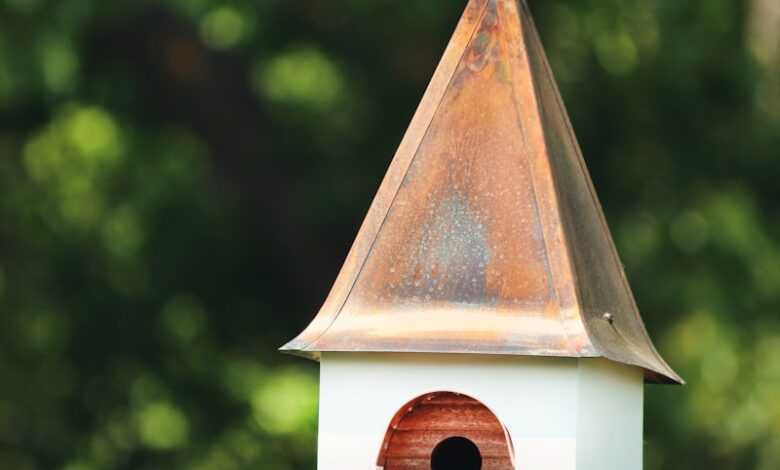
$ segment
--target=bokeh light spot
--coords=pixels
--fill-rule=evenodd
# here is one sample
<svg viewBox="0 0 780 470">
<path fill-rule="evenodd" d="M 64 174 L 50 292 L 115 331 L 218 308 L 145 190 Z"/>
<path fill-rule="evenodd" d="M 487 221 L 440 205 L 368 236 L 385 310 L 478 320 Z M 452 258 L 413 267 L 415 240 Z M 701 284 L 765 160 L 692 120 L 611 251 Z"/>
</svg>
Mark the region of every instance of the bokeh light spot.
<svg viewBox="0 0 780 470">
<path fill-rule="evenodd" d="M 129 206 L 122 206 L 112 212 L 109 216 L 103 228 L 103 237 L 106 250 L 115 257 L 120 258 L 128 258 L 137 256 L 145 238 L 145 234 L 138 216 L 134 209 Z"/>
<path fill-rule="evenodd" d="M 306 428 L 306 423 L 312 422 L 316 414 L 317 401 L 316 396 L 317 384 L 312 376 L 296 370 L 291 369 L 273 373 L 265 384 L 255 391 L 251 399 L 251 403 L 255 419 L 260 426 L 272 433 L 281 435 L 294 433 Z"/>
<path fill-rule="evenodd" d="M 246 30 L 246 24 L 240 13 L 236 10 L 227 6 L 222 6 L 211 12 L 205 16 L 201 23 L 200 30 L 201 38 L 206 45 L 214 49 L 228 49 L 237 45 L 244 37 Z"/>
<path fill-rule="evenodd" d="M 187 443 L 189 436 L 189 423 L 185 414 L 169 403 L 165 402 L 146 403 L 137 414 L 136 419 L 140 440 L 148 446 L 157 449 L 172 449 Z"/>
<path fill-rule="evenodd" d="M 186 295 L 176 296 L 166 304 L 161 313 L 161 322 L 166 331 L 179 342 L 189 342 L 194 339 L 203 331 L 206 319 L 206 314 L 202 306 L 194 297 Z"/>
<path fill-rule="evenodd" d="M 638 52 L 636 44 L 630 35 L 625 32 L 612 33 L 602 32 L 596 38 L 596 54 L 600 64 L 612 75 L 619 76 L 627 75 L 634 69 L 638 61 Z"/>
<path fill-rule="evenodd" d="M 70 141 L 80 153 L 87 157 L 94 157 L 112 158 L 117 156 L 120 150 L 118 128 L 112 117 L 107 112 L 95 107 L 89 107 L 78 110 L 74 113 L 68 123 L 68 134 Z"/>
<path fill-rule="evenodd" d="M 67 91 L 73 87 L 77 74 L 79 66 L 78 58 L 72 44 L 67 39 L 58 37 L 59 38 L 48 38 L 42 42 L 40 49 L 40 63 L 45 84 L 50 91 L 56 93 Z"/>
<path fill-rule="evenodd" d="M 342 73 L 335 63 L 323 53 L 311 47 L 304 47 L 288 51 L 279 55 L 267 63 L 257 63 L 253 68 L 251 79 L 254 90 L 261 96 L 272 101 L 294 106 L 302 106 L 311 110 L 325 110 L 334 106 L 341 100 L 345 87 L 345 80 Z"/>
<path fill-rule="evenodd" d="M 47 222 L 58 231 L 75 228 L 83 231 L 94 227 L 103 215 L 106 208 L 104 185 L 117 168 L 123 145 L 119 127 L 111 115 L 101 108 L 75 105 L 68 105 L 61 109 L 49 125 L 27 142 L 24 149 L 24 165 L 31 179 L 38 183 L 41 199 L 47 212 Z"/>
</svg>

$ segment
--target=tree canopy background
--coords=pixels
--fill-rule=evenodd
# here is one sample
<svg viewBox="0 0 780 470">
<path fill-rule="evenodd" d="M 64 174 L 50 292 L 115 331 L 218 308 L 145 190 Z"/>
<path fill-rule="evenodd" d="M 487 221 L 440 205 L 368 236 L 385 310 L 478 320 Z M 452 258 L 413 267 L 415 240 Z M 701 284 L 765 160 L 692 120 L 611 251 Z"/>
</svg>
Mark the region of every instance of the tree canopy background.
<svg viewBox="0 0 780 470">
<path fill-rule="evenodd" d="M 188 469 L 314 469 L 316 425 L 316 364 L 278 354 L 275 349 L 306 325 L 323 300 L 465 4 L 465 0 L 170 0 L 0 0 L 0 468 L 17 470 Z M 780 468 L 780 205 L 780 4 L 775 0 L 530 0 L 536 18 L 644 318 L 661 352 L 690 383 L 686 388 L 655 386 L 647 390 L 646 469 L 774 469 Z"/>
</svg>

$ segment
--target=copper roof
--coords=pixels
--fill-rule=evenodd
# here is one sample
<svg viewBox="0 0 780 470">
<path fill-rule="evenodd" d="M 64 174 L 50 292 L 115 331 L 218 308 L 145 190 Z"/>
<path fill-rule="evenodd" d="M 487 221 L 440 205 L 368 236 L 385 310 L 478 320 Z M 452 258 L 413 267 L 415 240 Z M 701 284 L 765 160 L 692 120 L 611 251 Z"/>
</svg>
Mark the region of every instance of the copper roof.
<svg viewBox="0 0 780 470">
<path fill-rule="evenodd" d="M 322 309 L 305 331 L 281 349 L 316 358 L 321 351 L 345 351 L 464 353 L 576 357 L 601 357 L 644 368 L 648 382 L 682 383 L 680 377 L 668 366 L 654 348 L 637 309 L 565 109 L 527 6 L 516 0 L 471 0 L 385 177 L 343 267 Z"/>
</svg>

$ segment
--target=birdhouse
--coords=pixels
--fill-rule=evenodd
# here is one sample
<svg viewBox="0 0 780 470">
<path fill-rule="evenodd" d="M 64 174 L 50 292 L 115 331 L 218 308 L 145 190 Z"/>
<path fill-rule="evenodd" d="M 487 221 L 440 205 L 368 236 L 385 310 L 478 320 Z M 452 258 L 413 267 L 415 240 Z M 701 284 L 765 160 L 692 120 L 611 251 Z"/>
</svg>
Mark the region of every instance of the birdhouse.
<svg viewBox="0 0 780 470">
<path fill-rule="evenodd" d="M 323 308 L 301 335 L 281 349 L 321 361 L 318 470 L 447 470 L 636 470 L 642 468 L 644 383 L 683 383 L 654 348 L 640 316 L 527 5 L 519 0 L 470 0 Z"/>
</svg>

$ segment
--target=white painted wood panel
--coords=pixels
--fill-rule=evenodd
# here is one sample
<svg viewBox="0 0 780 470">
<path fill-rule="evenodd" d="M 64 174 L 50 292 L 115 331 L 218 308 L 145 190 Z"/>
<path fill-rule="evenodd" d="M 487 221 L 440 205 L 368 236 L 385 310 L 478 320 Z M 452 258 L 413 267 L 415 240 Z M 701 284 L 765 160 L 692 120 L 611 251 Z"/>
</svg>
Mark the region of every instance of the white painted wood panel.
<svg viewBox="0 0 780 470">
<path fill-rule="evenodd" d="M 318 470 L 374 470 L 381 445 L 390 420 L 403 405 L 419 396 L 436 391 L 451 391 L 471 396 L 486 405 L 506 427 L 513 441 L 517 470 L 641 470 L 642 420 L 642 371 L 599 359 L 428 354 L 324 353 L 321 362 Z"/>
</svg>

